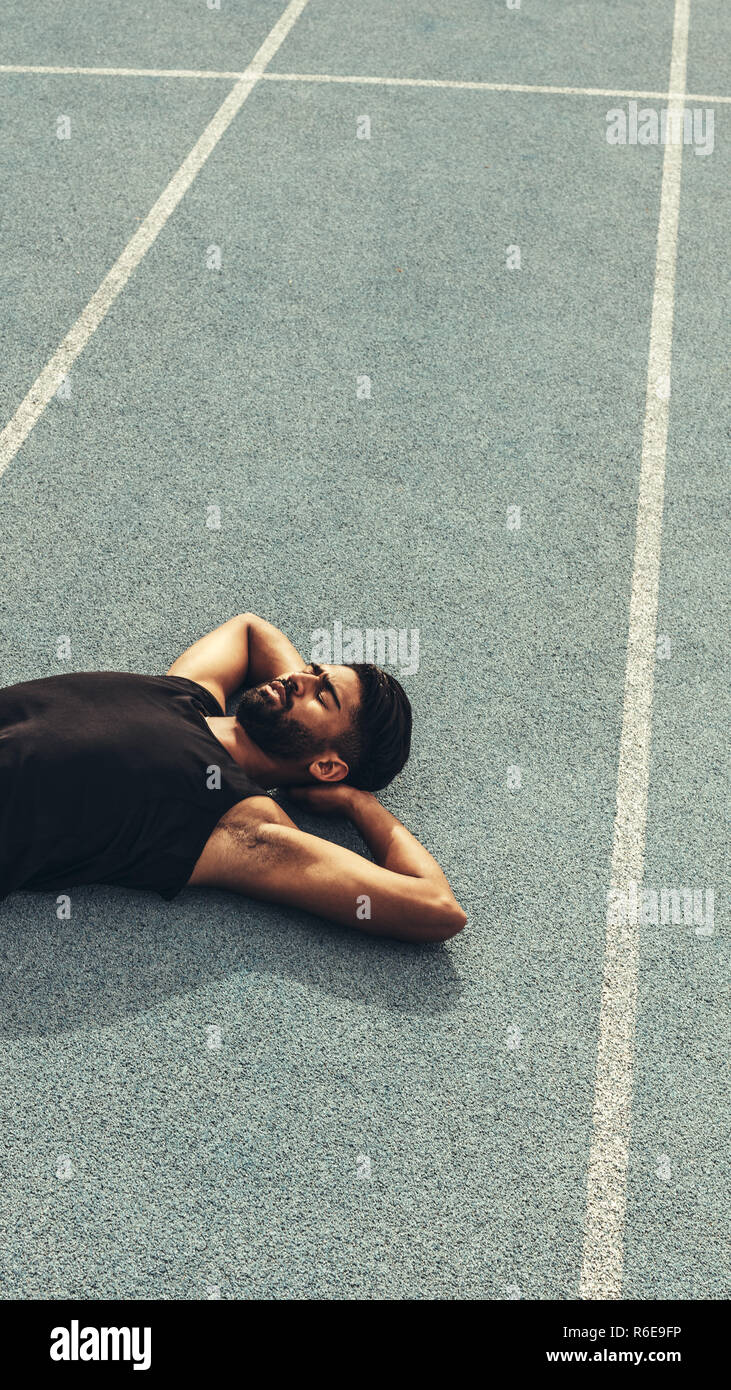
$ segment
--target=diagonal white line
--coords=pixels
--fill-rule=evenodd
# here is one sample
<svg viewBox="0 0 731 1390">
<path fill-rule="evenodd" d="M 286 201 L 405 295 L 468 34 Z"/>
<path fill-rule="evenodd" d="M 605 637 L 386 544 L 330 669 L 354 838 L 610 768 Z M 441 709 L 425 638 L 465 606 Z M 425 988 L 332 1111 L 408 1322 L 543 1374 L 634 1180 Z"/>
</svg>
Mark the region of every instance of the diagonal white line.
<svg viewBox="0 0 731 1390">
<path fill-rule="evenodd" d="M 5 471 L 47 406 L 75 360 L 83 350 L 215 147 L 256 84 L 307 4 L 309 0 L 291 0 L 282 15 L 161 195 L 104 279 L 50 360 L 44 368 L 0 436 L 0 475 Z"/>
<path fill-rule="evenodd" d="M 682 133 L 690 0 L 675 0 L 670 87 L 676 93 L 669 107 L 668 122 L 678 121 L 680 138 L 665 145 L 658 232 L 631 596 L 611 875 L 612 887 L 627 893 L 631 884 L 641 885 L 644 867 L 658 597 L 668 420 L 682 152 Z M 608 912 L 598 1046 L 592 1139 L 588 1172 L 584 1255 L 579 1296 L 594 1301 L 621 1297 L 633 1077 L 639 943 L 637 925 L 628 921 L 614 925 Z"/>
<path fill-rule="evenodd" d="M 665 91 L 503 83 L 472 80 L 412 78 L 348 75 L 265 72 L 260 75 L 264 81 L 396 86 L 515 93 L 612 97 L 668 101 L 681 94 L 686 102 L 714 104 L 731 103 L 731 95 L 685 94 Z M 166 78 L 205 80 L 236 80 L 246 75 L 239 71 L 176 69 L 132 68 L 0 64 L 0 73 Z"/>
</svg>

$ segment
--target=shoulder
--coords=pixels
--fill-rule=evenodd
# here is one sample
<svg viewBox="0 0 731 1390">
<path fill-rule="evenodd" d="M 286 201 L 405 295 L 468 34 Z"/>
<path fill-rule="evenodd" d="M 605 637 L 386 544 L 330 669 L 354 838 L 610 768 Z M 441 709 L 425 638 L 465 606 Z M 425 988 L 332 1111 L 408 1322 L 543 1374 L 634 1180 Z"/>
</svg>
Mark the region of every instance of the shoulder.
<svg viewBox="0 0 731 1390">
<path fill-rule="evenodd" d="M 250 796 L 239 802 L 235 803 L 217 824 L 216 831 L 245 836 L 247 832 L 254 839 L 265 838 L 256 833 L 263 827 L 280 825 L 296 829 L 294 822 L 272 797 L 263 794 Z"/>
<path fill-rule="evenodd" d="M 264 795 L 253 795 L 235 804 L 219 821 L 205 845 L 189 881 L 189 886 L 218 886 L 251 893 L 262 886 L 262 874 L 271 866 L 279 864 L 288 851 L 286 845 L 277 843 L 277 835 L 286 837 L 299 834 L 293 822 L 271 797 Z"/>
<path fill-rule="evenodd" d="M 178 688 L 182 685 L 196 698 L 204 705 L 209 715 L 224 715 L 226 710 L 226 697 L 220 683 L 213 679 L 195 679 L 171 669 L 162 677 L 154 678 L 164 681 L 169 689 L 171 679 L 177 683 Z"/>
</svg>

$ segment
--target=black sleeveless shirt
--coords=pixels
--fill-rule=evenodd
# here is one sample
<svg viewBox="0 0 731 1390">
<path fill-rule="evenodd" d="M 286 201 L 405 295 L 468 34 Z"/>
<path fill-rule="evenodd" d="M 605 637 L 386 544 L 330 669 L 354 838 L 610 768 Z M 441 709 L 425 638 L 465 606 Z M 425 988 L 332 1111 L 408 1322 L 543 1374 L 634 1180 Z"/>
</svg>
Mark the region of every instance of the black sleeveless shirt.
<svg viewBox="0 0 731 1390">
<path fill-rule="evenodd" d="M 239 800 L 262 793 L 209 729 L 205 716 L 224 714 L 213 694 L 188 678 L 109 672 L 61 674 L 0 689 L 0 898 L 17 889 L 63 891 L 77 884 L 101 883 L 153 890 L 169 901 L 184 887 L 200 854 L 219 819 Z"/>
</svg>

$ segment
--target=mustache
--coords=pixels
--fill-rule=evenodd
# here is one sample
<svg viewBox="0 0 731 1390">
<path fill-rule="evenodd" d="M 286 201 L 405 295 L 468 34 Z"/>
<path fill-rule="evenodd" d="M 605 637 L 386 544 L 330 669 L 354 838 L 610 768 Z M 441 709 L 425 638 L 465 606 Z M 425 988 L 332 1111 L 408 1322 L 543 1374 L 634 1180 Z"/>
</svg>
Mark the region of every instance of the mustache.
<svg viewBox="0 0 731 1390">
<path fill-rule="evenodd" d="M 293 693 L 291 686 L 287 693 L 288 704 L 280 706 L 263 694 L 263 687 L 254 687 L 243 693 L 236 712 L 236 719 L 250 738 L 268 755 L 275 758 L 298 759 L 314 756 L 322 750 L 322 741 L 301 725 L 296 718 L 286 719 L 287 709 L 291 706 Z"/>
</svg>

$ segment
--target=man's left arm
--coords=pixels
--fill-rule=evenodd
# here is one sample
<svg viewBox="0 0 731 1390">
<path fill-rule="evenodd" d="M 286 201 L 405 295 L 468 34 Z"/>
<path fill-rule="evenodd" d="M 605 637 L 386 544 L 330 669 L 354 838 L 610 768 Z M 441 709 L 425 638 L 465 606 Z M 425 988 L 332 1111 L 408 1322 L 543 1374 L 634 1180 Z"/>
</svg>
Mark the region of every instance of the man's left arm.
<svg viewBox="0 0 731 1390">
<path fill-rule="evenodd" d="M 303 669 L 306 663 L 285 635 L 270 623 L 254 614 L 246 613 L 235 616 L 193 644 L 176 659 L 166 674 L 189 678 L 211 691 L 225 712 L 227 697 L 240 687 L 260 684 L 283 674 Z"/>
</svg>

